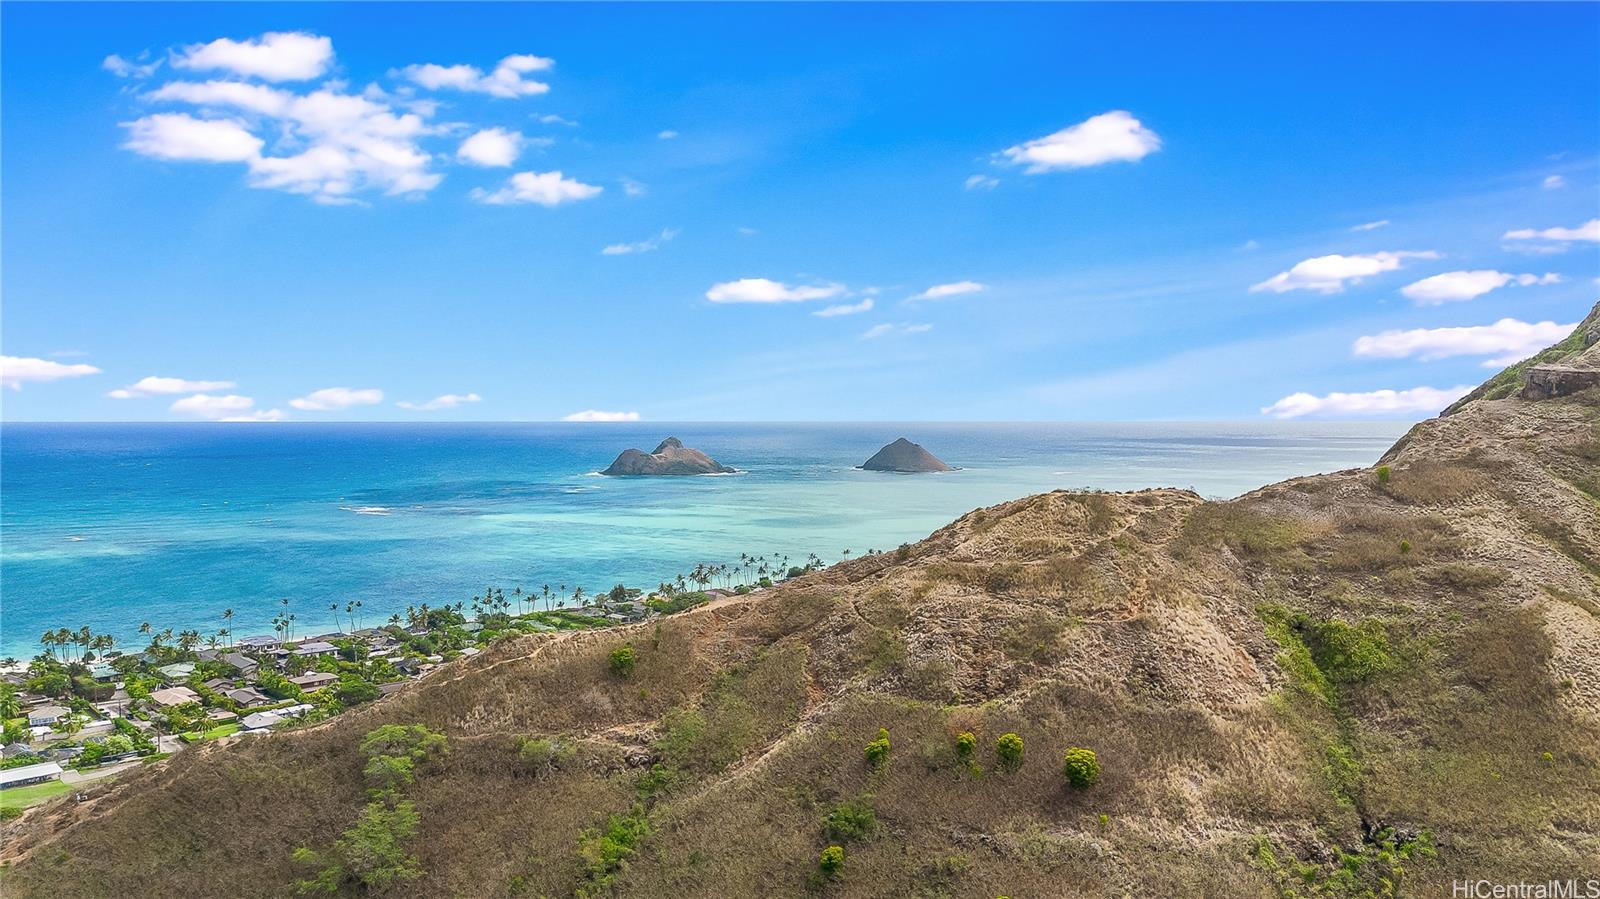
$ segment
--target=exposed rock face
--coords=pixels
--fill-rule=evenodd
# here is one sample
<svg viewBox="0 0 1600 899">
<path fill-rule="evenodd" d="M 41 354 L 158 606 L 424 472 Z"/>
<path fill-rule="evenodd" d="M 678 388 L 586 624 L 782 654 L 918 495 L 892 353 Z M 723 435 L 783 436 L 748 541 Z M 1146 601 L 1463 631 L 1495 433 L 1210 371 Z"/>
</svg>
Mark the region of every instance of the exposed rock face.
<svg viewBox="0 0 1600 899">
<path fill-rule="evenodd" d="M 677 437 L 669 437 L 660 443 L 651 454 L 634 448 L 624 450 L 602 474 L 613 476 L 680 476 L 706 474 L 733 473 L 736 469 L 722 465 L 699 450 L 684 447 Z"/>
<path fill-rule="evenodd" d="M 885 446 L 859 467 L 865 470 L 911 473 L 922 472 L 941 472 L 955 470 L 936 457 L 921 446 L 902 437 Z"/>
</svg>

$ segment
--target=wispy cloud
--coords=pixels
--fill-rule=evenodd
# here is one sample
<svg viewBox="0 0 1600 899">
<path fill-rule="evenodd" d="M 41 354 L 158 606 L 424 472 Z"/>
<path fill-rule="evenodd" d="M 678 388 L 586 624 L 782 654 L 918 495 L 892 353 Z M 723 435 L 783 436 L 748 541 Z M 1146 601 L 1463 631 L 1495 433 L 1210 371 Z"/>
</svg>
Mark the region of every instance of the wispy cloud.
<svg viewBox="0 0 1600 899">
<path fill-rule="evenodd" d="M 874 300 L 868 297 L 855 304 L 843 304 L 831 305 L 812 313 L 815 317 L 833 317 L 853 315 L 870 311 L 874 306 Z"/>
<path fill-rule="evenodd" d="M 990 190 L 999 186 L 1000 180 L 990 175 L 978 174 L 970 175 L 965 181 L 964 186 L 966 190 Z"/>
<path fill-rule="evenodd" d="M 395 404 L 400 408 L 416 411 L 433 411 L 454 408 L 462 405 L 481 402 L 482 398 L 475 392 L 465 394 L 444 394 L 427 401 L 419 403 L 407 401 L 400 401 Z"/>
<path fill-rule="evenodd" d="M 1566 249 L 1564 245 L 1573 242 L 1600 242 L 1600 218 L 1596 218 L 1572 228 L 1560 227 L 1553 227 L 1542 229 L 1527 228 L 1508 231 L 1502 236 L 1505 241 L 1532 241 L 1539 240 L 1556 242 L 1561 245 L 1556 251 Z"/>
<path fill-rule="evenodd" d="M 5 356 L 0 356 L 0 384 L 15 391 L 20 390 L 23 384 L 31 382 L 44 383 L 64 379 L 88 376 L 101 373 L 100 368 L 87 364 L 68 364 L 32 357 Z"/>
<path fill-rule="evenodd" d="M 575 422 L 632 422 L 641 420 L 640 412 L 634 411 L 606 411 L 590 409 L 572 413 L 563 417 L 562 421 Z"/>
<path fill-rule="evenodd" d="M 1493 356 L 1483 365 L 1498 368 L 1519 361 L 1562 339 L 1575 328 L 1577 324 L 1560 324 L 1549 321 L 1531 323 L 1504 317 L 1490 325 L 1383 331 L 1379 334 L 1359 337 L 1351 347 L 1356 356 L 1374 358 L 1417 358 L 1423 362 L 1459 356 Z"/>
<path fill-rule="evenodd" d="M 1461 385 L 1443 389 L 1425 386 L 1400 390 L 1384 389 L 1365 392 L 1334 392 L 1319 396 L 1306 392 L 1293 393 L 1262 409 L 1262 414 L 1281 419 L 1307 417 L 1349 418 L 1368 416 L 1381 417 L 1436 413 L 1472 390 L 1470 386 Z"/>
<path fill-rule="evenodd" d="M 1115 110 L 1098 115 L 1049 135 L 1002 150 L 997 156 L 1003 161 L 1022 166 L 1027 175 L 1089 167 L 1115 162 L 1135 162 L 1159 150 L 1162 145 L 1161 138 L 1127 111 Z"/>
<path fill-rule="evenodd" d="M 1470 300 L 1506 285 L 1525 286 L 1557 284 L 1565 280 L 1559 275 L 1550 272 L 1543 275 L 1506 273 L 1494 270 L 1472 270 L 1448 272 L 1426 278 L 1401 288 L 1400 293 L 1420 305 L 1439 305 L 1450 302 Z"/>
<path fill-rule="evenodd" d="M 160 395 L 173 395 L 183 393 L 202 393 L 217 390 L 224 390 L 236 387 L 235 382 L 220 380 L 191 380 L 168 377 L 149 376 L 125 387 L 112 390 L 106 395 L 111 398 L 122 399 L 142 398 Z"/>
<path fill-rule="evenodd" d="M 1387 226 L 1391 224 L 1390 220 L 1384 219 L 1351 226 L 1349 230 L 1353 232 L 1363 232 L 1376 230 Z"/>
<path fill-rule="evenodd" d="M 884 323 L 873 326 L 865 331 L 860 336 L 860 340 L 872 340 L 890 336 L 910 335 L 930 332 L 933 328 L 932 324 L 922 323 Z"/>
<path fill-rule="evenodd" d="M 937 300 L 957 296 L 981 292 L 987 289 L 987 285 L 971 280 L 963 280 L 956 282 L 941 284 L 930 287 L 910 299 L 915 300 Z"/>
<path fill-rule="evenodd" d="M 158 58 L 152 61 L 144 61 L 145 57 L 141 55 L 137 60 L 131 61 L 117 54 L 110 54 L 103 59 L 102 64 L 103 69 L 121 78 L 140 79 L 148 78 L 161 66 L 162 60 Z"/>
<path fill-rule="evenodd" d="M 797 302 L 831 298 L 844 294 L 846 289 L 842 284 L 802 285 L 792 285 L 764 278 L 746 278 L 713 284 L 706 292 L 705 297 L 713 303 L 774 303 Z"/>
<path fill-rule="evenodd" d="M 619 243 L 608 245 L 601 250 L 601 254 L 610 256 L 652 252 L 658 249 L 664 244 L 671 241 L 679 233 L 679 229 L 664 229 L 658 234 L 645 240 L 629 243 Z"/>
<path fill-rule="evenodd" d="M 668 129 L 658 132 L 657 138 L 661 140 L 674 140 L 680 136 L 679 131 Z"/>
<path fill-rule="evenodd" d="M 1563 176 L 1559 175 L 1550 175 L 1543 179 L 1541 185 L 1544 190 L 1558 190 L 1566 187 L 1567 183 Z"/>
<path fill-rule="evenodd" d="M 1348 284 L 1356 283 L 1369 276 L 1399 269 L 1406 259 L 1437 259 L 1439 254 L 1432 251 L 1396 251 L 1350 256 L 1336 254 L 1306 259 L 1289 269 L 1251 287 L 1251 292 L 1264 292 L 1282 293 L 1297 290 L 1308 290 L 1324 294 L 1335 294 L 1343 291 Z"/>
<path fill-rule="evenodd" d="M 289 405 L 302 411 L 336 411 L 366 405 L 374 405 L 382 402 L 384 397 L 383 390 L 369 388 L 361 389 L 342 387 L 331 387 L 317 390 L 305 396 L 290 400 Z"/>
</svg>

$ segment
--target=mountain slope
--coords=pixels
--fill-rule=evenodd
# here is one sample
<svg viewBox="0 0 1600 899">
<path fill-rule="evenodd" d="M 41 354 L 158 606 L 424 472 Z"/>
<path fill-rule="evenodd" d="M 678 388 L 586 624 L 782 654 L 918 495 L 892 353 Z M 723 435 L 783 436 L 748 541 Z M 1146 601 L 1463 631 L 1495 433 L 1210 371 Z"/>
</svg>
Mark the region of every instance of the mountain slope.
<svg viewBox="0 0 1600 899">
<path fill-rule="evenodd" d="M 281 896 L 309 872 L 291 859 L 297 847 L 329 847 L 367 803 L 362 736 L 382 724 L 422 724 L 448 735 L 451 752 L 424 765 L 406 794 L 421 822 L 408 845 L 423 873 L 388 888 L 394 896 L 753 895 L 1114 896 L 1449 895 L 1452 876 L 1506 881 L 1600 876 L 1600 399 L 1593 390 L 1554 399 L 1480 398 L 1415 427 L 1376 467 L 1292 480 L 1222 503 L 1181 491 L 1043 494 L 972 512 L 916 544 L 840 564 L 767 591 L 626 629 L 511 639 L 376 704 L 309 729 L 192 751 L 69 801 L 38 808 L 7 829 L 5 896 L 165 895 Z M 1102 773 L 1089 788 L 1072 788 L 1061 773 L 1068 747 L 1093 748 Z M 995 739 L 1013 731 L 1026 745 L 1019 767 L 1001 765 Z M 630 676 L 611 673 L 608 653 L 626 643 L 636 651 Z M 839 843 L 845 862 L 831 878 L 819 873 L 819 852 Z M 573 754 L 524 751 L 526 736 L 554 738 Z M 863 750 L 885 728 L 887 761 L 870 766 Z M 977 749 L 963 759 L 956 736 L 971 732 Z"/>
</svg>

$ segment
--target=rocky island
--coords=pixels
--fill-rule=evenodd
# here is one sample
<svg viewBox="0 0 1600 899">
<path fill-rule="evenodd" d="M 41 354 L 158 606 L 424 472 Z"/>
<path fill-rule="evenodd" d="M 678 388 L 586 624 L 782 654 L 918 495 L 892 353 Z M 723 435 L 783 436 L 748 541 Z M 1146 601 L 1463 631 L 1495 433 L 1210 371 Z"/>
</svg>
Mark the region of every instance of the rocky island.
<svg viewBox="0 0 1600 899">
<path fill-rule="evenodd" d="M 735 473 L 736 469 L 722 465 L 699 450 L 685 447 L 677 437 L 667 437 L 650 454 L 635 448 L 626 449 L 601 474 L 611 476 L 680 476 L 708 474 Z"/>
<path fill-rule="evenodd" d="M 921 446 L 902 437 L 882 448 L 859 467 L 864 470 L 907 473 L 942 472 L 955 470 Z"/>
</svg>

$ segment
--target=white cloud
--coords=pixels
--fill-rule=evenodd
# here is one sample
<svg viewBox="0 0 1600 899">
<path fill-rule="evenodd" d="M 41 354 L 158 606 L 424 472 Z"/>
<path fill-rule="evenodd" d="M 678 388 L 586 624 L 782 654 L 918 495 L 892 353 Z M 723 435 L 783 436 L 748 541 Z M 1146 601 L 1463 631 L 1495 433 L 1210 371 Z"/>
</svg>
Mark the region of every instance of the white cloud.
<svg viewBox="0 0 1600 899">
<path fill-rule="evenodd" d="M 131 61 L 117 54 L 109 54 L 102 62 L 102 68 L 121 78 L 127 78 L 140 79 L 148 77 L 156 71 L 161 65 L 161 59 L 146 63 Z"/>
<path fill-rule="evenodd" d="M 764 278 L 748 278 L 714 284 L 704 295 L 713 303 L 776 303 L 806 301 L 836 297 L 845 293 L 845 287 L 839 284 L 805 285 L 794 286 Z"/>
<path fill-rule="evenodd" d="M 1542 180 L 1542 188 L 1546 190 L 1556 190 L 1565 188 L 1567 183 L 1562 175 L 1551 175 Z"/>
<path fill-rule="evenodd" d="M 1567 242 L 1575 241 L 1600 242 L 1600 217 L 1588 221 L 1574 228 L 1554 227 L 1540 230 L 1536 229 L 1519 229 L 1506 232 L 1502 238 L 1508 240 L 1543 240 Z"/>
<path fill-rule="evenodd" d="M 1358 338 L 1351 347 L 1356 356 L 1375 358 L 1417 358 L 1423 362 L 1463 355 L 1493 355 L 1484 365 L 1498 368 L 1521 360 L 1566 337 L 1577 325 L 1548 322 L 1529 323 L 1510 318 L 1504 318 L 1490 325 L 1425 329 L 1392 330 Z"/>
<path fill-rule="evenodd" d="M 1261 245 L 1256 239 L 1248 239 L 1236 249 L 1241 252 L 1252 252 L 1260 249 Z"/>
<path fill-rule="evenodd" d="M 679 233 L 679 229 L 670 229 L 664 229 L 656 236 L 637 242 L 611 244 L 601 250 L 602 255 L 623 255 L 656 251 L 661 245 L 670 241 Z"/>
<path fill-rule="evenodd" d="M 605 411 L 593 409 L 572 413 L 563 417 L 562 421 L 575 422 L 632 422 L 641 420 L 638 411 Z"/>
<path fill-rule="evenodd" d="M 143 155 L 167 160 L 219 162 L 249 162 L 257 159 L 264 142 L 236 121 L 197 119 L 186 114 L 155 114 L 122 124 L 130 132 L 125 147 Z"/>
<path fill-rule="evenodd" d="M 457 158 L 465 162 L 484 167 L 508 167 L 513 165 L 521 150 L 524 138 L 521 133 L 498 128 L 488 128 L 477 131 L 462 142 L 457 152 Z"/>
<path fill-rule="evenodd" d="M 623 187 L 625 195 L 631 198 L 636 198 L 645 195 L 648 191 L 647 185 L 627 177 L 621 179 L 621 183 Z"/>
<path fill-rule="evenodd" d="M 965 180 L 964 185 L 965 189 L 970 191 L 981 189 L 987 190 L 995 188 L 1000 184 L 1000 180 L 992 176 L 980 174 L 975 174 L 970 176 Z"/>
<path fill-rule="evenodd" d="M 907 335 L 925 333 L 932 330 L 933 326 L 926 323 L 884 323 L 873 326 L 861 334 L 860 339 L 865 340 L 871 340 L 893 335 Z"/>
<path fill-rule="evenodd" d="M 1116 110 L 1098 115 L 1044 137 L 1005 149 L 998 155 L 1012 164 L 1026 166 L 1025 173 L 1034 174 L 1067 169 L 1075 169 L 1122 161 L 1137 161 L 1160 149 L 1162 143 L 1159 136 L 1126 111 Z"/>
<path fill-rule="evenodd" d="M 576 127 L 578 123 L 555 114 L 545 114 L 538 116 L 537 120 L 541 123 L 546 124 L 554 124 L 572 127 Z"/>
<path fill-rule="evenodd" d="M 846 316 L 870 311 L 874 306 L 874 300 L 869 297 L 862 300 L 858 303 L 852 304 L 844 304 L 830 305 L 811 314 L 820 317 L 831 317 Z"/>
<path fill-rule="evenodd" d="M 152 396 L 185 393 L 201 393 L 232 388 L 237 385 L 232 381 L 212 380 L 190 380 L 168 377 L 148 376 L 135 383 L 109 392 L 108 397 L 119 399 L 143 398 Z"/>
<path fill-rule="evenodd" d="M 430 90 L 453 90 L 484 94 L 499 98 L 513 98 L 540 95 L 549 92 L 549 84 L 523 77 L 529 73 L 545 71 L 553 67 L 554 60 L 531 55 L 519 54 L 504 57 L 488 75 L 474 65 L 443 65 L 429 64 L 406 66 L 400 74 L 414 83 Z"/>
<path fill-rule="evenodd" d="M 971 280 L 965 280 L 957 282 L 935 285 L 912 297 L 913 300 L 936 300 L 956 296 L 980 292 L 987 289 L 987 285 Z"/>
<path fill-rule="evenodd" d="M 193 45 L 173 54 L 172 65 L 177 68 L 201 71 L 226 70 L 242 76 L 255 77 L 274 82 L 315 79 L 325 73 L 332 63 L 334 55 L 331 40 L 327 37 L 301 32 L 274 32 L 243 41 L 221 38 L 206 44 Z"/>
<path fill-rule="evenodd" d="M 1290 269 L 1251 287 L 1251 292 L 1269 291 L 1279 293 L 1302 289 L 1327 294 L 1341 293 L 1348 283 L 1355 283 L 1366 277 L 1400 268 L 1404 260 L 1409 258 L 1438 259 L 1438 254 L 1431 251 L 1398 251 L 1348 256 L 1335 254 L 1303 260 Z"/>
<path fill-rule="evenodd" d="M 754 236 L 759 234 L 759 230 L 755 228 L 742 226 L 736 228 L 736 232 L 741 236 Z"/>
<path fill-rule="evenodd" d="M 560 170 L 548 172 L 523 172 L 514 174 L 504 186 L 492 193 L 478 188 L 472 192 L 472 197 L 482 203 L 500 205 L 534 203 L 548 207 L 591 198 L 600 194 L 604 188 L 564 177 Z"/>
<path fill-rule="evenodd" d="M 1528 286 L 1561 283 L 1562 277 L 1551 272 L 1542 276 L 1531 274 L 1513 274 L 1491 270 L 1473 270 L 1448 272 L 1426 278 L 1403 287 L 1400 292 L 1420 305 L 1438 305 L 1449 302 L 1469 300 L 1506 285 Z"/>
<path fill-rule="evenodd" d="M 169 408 L 173 412 L 215 421 L 279 421 L 286 416 L 278 409 L 256 410 L 254 398 L 237 395 L 218 395 L 198 393 L 174 401 Z"/>
<path fill-rule="evenodd" d="M 1391 224 L 1390 220 L 1384 219 L 1352 226 L 1349 230 L 1353 232 L 1363 232 L 1370 231 L 1385 227 Z"/>
<path fill-rule="evenodd" d="M 332 387 L 317 390 L 305 396 L 291 400 L 288 404 L 295 408 L 306 411 L 335 411 L 365 405 L 374 405 L 382 402 L 384 394 L 380 389 L 355 389 L 344 387 Z"/>
<path fill-rule="evenodd" d="M 445 394 L 421 403 L 415 403 L 407 401 L 400 401 L 396 405 L 401 408 L 417 411 L 431 411 L 454 408 L 464 404 L 480 402 L 482 398 L 476 393 L 466 394 Z"/>
<path fill-rule="evenodd" d="M 29 382 L 48 382 L 63 379 L 99 374 L 102 370 L 89 364 L 68 364 L 37 358 L 0 355 L 0 385 L 19 391 L 23 384 Z"/>
<path fill-rule="evenodd" d="M 125 125 L 130 129 L 129 149 L 158 158 L 245 162 L 252 186 L 308 195 L 322 203 L 348 203 L 359 189 L 374 188 L 391 195 L 423 193 L 437 186 L 443 176 L 428 170 L 432 157 L 417 141 L 442 130 L 428 125 L 420 112 L 400 112 L 382 97 L 351 95 L 326 86 L 304 95 L 281 89 L 235 81 L 173 82 L 145 95 L 148 101 L 187 103 L 208 111 L 231 110 L 247 114 L 249 121 L 213 118 L 199 119 L 186 114 L 154 114 Z M 273 138 L 275 155 L 266 155 L 264 135 Z"/>
<path fill-rule="evenodd" d="M 1338 417 L 1424 415 L 1434 414 L 1471 391 L 1471 386 L 1462 385 L 1444 389 L 1424 386 L 1400 390 L 1387 389 L 1356 393 L 1335 392 L 1320 396 L 1305 392 L 1294 393 L 1261 410 L 1263 414 L 1282 419 L 1311 416 L 1320 417 Z"/>
<path fill-rule="evenodd" d="M 681 135 L 677 131 L 668 129 L 658 132 L 657 137 L 661 140 L 672 140 L 677 138 Z"/>
</svg>

